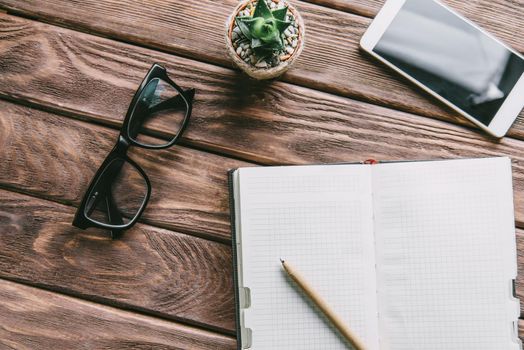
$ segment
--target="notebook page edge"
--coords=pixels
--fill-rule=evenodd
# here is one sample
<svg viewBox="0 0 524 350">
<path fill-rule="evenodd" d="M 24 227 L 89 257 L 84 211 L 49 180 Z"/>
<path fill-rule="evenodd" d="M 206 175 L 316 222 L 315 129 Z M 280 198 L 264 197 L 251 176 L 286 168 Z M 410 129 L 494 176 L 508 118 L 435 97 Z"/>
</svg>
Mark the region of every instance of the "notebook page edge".
<svg viewBox="0 0 524 350">
<path fill-rule="evenodd" d="M 239 169 L 233 169 L 228 172 L 228 184 L 229 188 L 231 221 L 232 248 L 233 275 L 235 299 L 235 317 L 237 345 L 237 350 L 241 350 L 249 348 L 251 343 L 251 332 L 244 327 L 243 310 L 245 307 L 246 301 L 245 290 L 243 285 L 242 270 L 242 252 L 241 237 L 240 214 L 239 181 Z"/>
</svg>

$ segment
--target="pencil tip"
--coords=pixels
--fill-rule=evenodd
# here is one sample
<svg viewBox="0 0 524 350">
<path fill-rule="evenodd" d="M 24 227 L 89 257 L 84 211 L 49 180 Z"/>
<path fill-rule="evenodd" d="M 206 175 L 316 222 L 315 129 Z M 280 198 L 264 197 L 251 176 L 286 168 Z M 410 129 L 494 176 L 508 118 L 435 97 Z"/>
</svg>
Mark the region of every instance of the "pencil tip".
<svg viewBox="0 0 524 350">
<path fill-rule="evenodd" d="M 280 262 L 283 264 L 285 261 L 283 258 L 280 258 Z"/>
</svg>

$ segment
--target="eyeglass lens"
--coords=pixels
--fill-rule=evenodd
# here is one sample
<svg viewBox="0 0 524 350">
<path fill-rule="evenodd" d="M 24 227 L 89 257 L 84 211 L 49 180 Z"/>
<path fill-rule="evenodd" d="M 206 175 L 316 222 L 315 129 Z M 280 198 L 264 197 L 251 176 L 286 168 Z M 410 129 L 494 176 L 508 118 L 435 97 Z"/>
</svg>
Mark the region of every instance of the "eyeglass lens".
<svg viewBox="0 0 524 350">
<path fill-rule="evenodd" d="M 177 136 L 181 130 L 188 108 L 186 101 L 180 95 L 178 91 L 169 84 L 158 78 L 153 78 L 142 91 L 135 106 L 129 121 L 129 137 L 142 144 L 157 146 L 166 145 Z M 162 134 L 163 138 L 151 138 L 145 136 L 145 129 L 160 130 Z"/>
<path fill-rule="evenodd" d="M 123 159 L 117 158 L 107 165 L 89 195 L 85 210 L 86 216 L 99 223 L 114 225 L 123 225 L 128 223 L 134 219 L 138 214 L 142 206 L 147 195 L 147 185 L 146 181 L 140 172 L 131 164 Z"/>
</svg>

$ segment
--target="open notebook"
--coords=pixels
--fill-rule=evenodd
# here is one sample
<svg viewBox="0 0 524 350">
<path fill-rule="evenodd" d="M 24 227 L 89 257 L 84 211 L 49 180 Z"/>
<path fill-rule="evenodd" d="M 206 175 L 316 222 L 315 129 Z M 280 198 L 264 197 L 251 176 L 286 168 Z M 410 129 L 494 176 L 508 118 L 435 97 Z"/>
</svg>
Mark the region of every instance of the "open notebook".
<svg viewBox="0 0 524 350">
<path fill-rule="evenodd" d="M 267 349 L 345 349 L 349 347 L 327 321 L 293 284 L 282 270 L 280 256 L 290 261 L 362 339 L 369 349 L 422 350 L 436 349 L 513 350 L 522 348 L 516 332 L 520 302 L 514 297 L 513 284 L 517 274 L 515 232 L 513 210 L 511 163 L 507 157 L 463 160 L 334 165 L 243 168 L 230 172 L 233 209 L 233 243 L 237 308 L 238 348 Z"/>
</svg>

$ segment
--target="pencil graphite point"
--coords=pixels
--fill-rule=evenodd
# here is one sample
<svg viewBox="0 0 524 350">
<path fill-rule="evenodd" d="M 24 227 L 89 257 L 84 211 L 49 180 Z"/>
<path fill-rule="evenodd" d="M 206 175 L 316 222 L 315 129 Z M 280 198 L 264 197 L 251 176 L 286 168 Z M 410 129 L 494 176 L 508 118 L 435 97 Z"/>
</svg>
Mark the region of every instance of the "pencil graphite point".
<svg viewBox="0 0 524 350">
<path fill-rule="evenodd" d="M 280 262 L 283 264 L 285 261 L 283 258 L 280 258 Z"/>
</svg>

